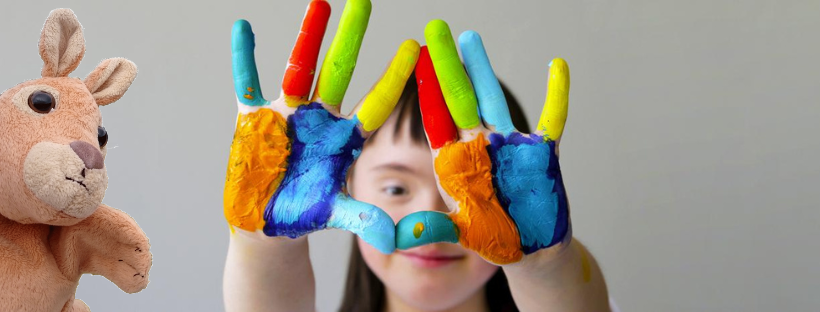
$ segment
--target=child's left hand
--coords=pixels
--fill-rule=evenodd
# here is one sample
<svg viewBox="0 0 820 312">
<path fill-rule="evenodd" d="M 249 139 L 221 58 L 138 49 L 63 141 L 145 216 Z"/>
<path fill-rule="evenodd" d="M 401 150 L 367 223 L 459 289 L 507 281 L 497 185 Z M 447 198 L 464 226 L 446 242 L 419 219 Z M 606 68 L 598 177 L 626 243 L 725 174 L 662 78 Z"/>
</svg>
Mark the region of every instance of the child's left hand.
<svg viewBox="0 0 820 312">
<path fill-rule="evenodd" d="M 464 247 L 475 251 L 488 261 L 498 264 L 518 263 L 525 255 L 544 249 L 563 250 L 572 236 L 567 200 L 558 161 L 557 148 L 566 119 L 569 85 L 569 71 L 565 60 L 555 58 L 550 65 L 546 104 L 535 133 L 525 134 L 518 132 L 512 124 L 504 95 L 493 72 L 478 33 L 467 31 L 459 39 L 467 74 L 461 62 L 448 26 L 444 21 L 435 20 L 426 25 L 425 35 L 430 50 L 423 48 L 416 68 L 421 108 L 426 132 L 432 150 L 439 188 L 451 212 L 447 214 L 431 211 L 413 213 L 400 220 L 396 228 L 397 248 L 404 249 L 436 242 L 458 242 Z"/>
</svg>

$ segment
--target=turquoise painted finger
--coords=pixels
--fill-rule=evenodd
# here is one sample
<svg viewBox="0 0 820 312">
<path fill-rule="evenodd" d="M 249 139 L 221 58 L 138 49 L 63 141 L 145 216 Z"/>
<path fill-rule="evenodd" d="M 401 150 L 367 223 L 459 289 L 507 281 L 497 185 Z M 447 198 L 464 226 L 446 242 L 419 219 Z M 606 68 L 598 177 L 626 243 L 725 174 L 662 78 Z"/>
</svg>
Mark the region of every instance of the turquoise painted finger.
<svg viewBox="0 0 820 312">
<path fill-rule="evenodd" d="M 462 33 L 459 37 L 459 42 L 465 65 L 477 97 L 480 115 L 488 126 L 492 126 L 494 130 L 505 135 L 512 133 L 516 130 L 511 120 L 505 97 L 498 80 L 495 75 L 486 52 L 480 35 L 477 32 L 469 30 Z"/>
<path fill-rule="evenodd" d="M 458 229 L 446 213 L 431 211 L 419 211 L 408 215 L 401 219 L 396 226 L 396 247 L 399 249 L 407 249 L 433 243 L 441 242 L 458 243 Z"/>
<path fill-rule="evenodd" d="M 456 125 L 462 129 L 469 129 L 479 125 L 478 104 L 473 88 L 461 62 L 449 27 L 446 22 L 439 20 L 431 20 L 425 28 L 425 37 L 431 59 L 449 111 Z"/>
<path fill-rule="evenodd" d="M 263 97 L 260 88 L 258 74 L 255 62 L 254 51 L 255 43 L 253 34 L 250 23 L 245 20 L 239 20 L 234 23 L 232 30 L 232 65 L 234 82 L 236 95 L 240 103 L 251 106 L 261 106 L 268 103 Z"/>
<path fill-rule="evenodd" d="M 328 227 L 346 230 L 356 234 L 366 242 L 385 254 L 389 254 L 394 251 L 396 246 L 395 233 L 395 226 L 392 218 L 379 208 L 373 205 L 358 201 L 344 195 L 339 195 L 335 200 L 331 216 L 327 224 Z"/>
<path fill-rule="evenodd" d="M 371 2 L 367 0 L 348 0 L 343 11 L 336 34 L 327 52 L 320 71 L 314 99 L 318 96 L 322 103 L 333 106 L 337 106 L 341 104 L 355 68 L 358 55 L 368 24 L 371 11 Z"/>
</svg>

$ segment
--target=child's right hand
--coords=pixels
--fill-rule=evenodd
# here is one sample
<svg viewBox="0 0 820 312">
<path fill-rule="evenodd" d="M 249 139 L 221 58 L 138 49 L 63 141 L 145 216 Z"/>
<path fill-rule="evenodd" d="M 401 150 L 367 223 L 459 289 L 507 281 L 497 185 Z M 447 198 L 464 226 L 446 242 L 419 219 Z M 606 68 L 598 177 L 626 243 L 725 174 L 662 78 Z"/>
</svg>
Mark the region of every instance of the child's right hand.
<svg viewBox="0 0 820 312">
<path fill-rule="evenodd" d="M 342 15 L 338 31 L 325 58 L 314 93 L 309 99 L 317 59 L 330 12 L 329 4 L 321 0 L 315 0 L 310 3 L 284 77 L 280 99 L 271 102 L 262 98 L 254 56 L 254 36 L 248 21 L 240 20 L 234 24 L 232 35 L 233 74 L 239 113 L 229 159 L 224 197 L 224 212 L 232 230 L 239 229 L 252 232 L 260 230 L 267 236 L 286 236 L 294 238 L 325 228 L 337 228 L 351 231 L 382 252 L 389 253 L 395 249 L 395 229 L 393 220 L 379 208 L 353 199 L 347 194 L 344 186 L 347 170 L 358 155 L 366 138 L 384 122 L 393 109 L 418 58 L 419 44 L 412 40 L 405 41 L 382 77 L 350 116 L 342 116 L 339 111 L 344 94 L 349 84 L 369 18 L 371 7 L 370 0 L 348 0 Z"/>
</svg>

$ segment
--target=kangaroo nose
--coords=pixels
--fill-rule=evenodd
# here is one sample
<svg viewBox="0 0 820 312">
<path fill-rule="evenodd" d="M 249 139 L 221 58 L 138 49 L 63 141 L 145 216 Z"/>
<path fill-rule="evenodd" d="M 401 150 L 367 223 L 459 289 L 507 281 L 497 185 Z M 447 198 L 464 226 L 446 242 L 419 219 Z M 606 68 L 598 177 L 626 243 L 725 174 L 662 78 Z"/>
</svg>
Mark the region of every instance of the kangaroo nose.
<svg viewBox="0 0 820 312">
<path fill-rule="evenodd" d="M 80 158 L 84 162 L 86 169 L 102 169 L 104 165 L 103 157 L 100 151 L 94 146 L 86 142 L 80 141 L 75 141 L 69 144 L 72 149 Z"/>
</svg>

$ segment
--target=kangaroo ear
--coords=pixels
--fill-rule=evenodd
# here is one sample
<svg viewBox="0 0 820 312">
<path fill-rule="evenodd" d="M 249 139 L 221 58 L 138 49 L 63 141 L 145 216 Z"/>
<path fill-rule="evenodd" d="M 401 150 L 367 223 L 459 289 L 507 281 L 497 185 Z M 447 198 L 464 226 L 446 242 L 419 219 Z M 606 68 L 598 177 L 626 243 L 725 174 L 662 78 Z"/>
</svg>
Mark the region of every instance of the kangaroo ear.
<svg viewBox="0 0 820 312">
<path fill-rule="evenodd" d="M 41 73 L 42 77 L 65 77 L 75 69 L 79 64 L 85 52 L 85 44 L 81 26 L 72 10 L 68 9 L 54 9 L 49 15 L 44 25 L 39 44 L 39 49 L 40 55 L 44 63 Z"/>
<path fill-rule="evenodd" d="M 111 103 L 122 97 L 136 77 L 137 71 L 136 65 L 132 62 L 123 58 L 111 58 L 102 61 L 99 66 L 92 71 L 85 79 L 84 82 L 94 98 L 98 105 L 103 106 Z"/>
</svg>

